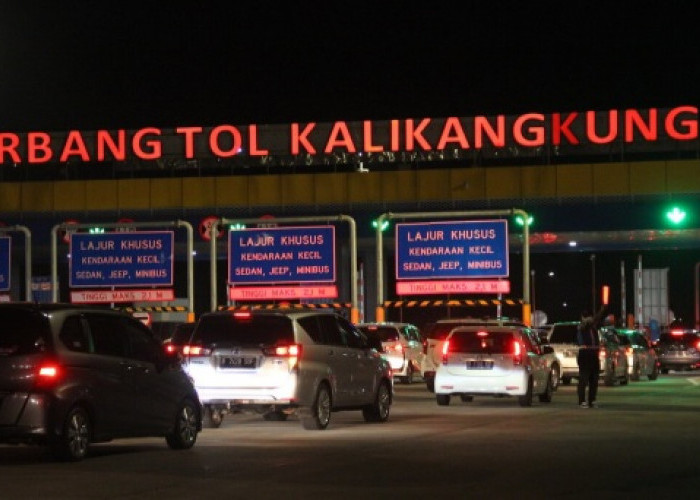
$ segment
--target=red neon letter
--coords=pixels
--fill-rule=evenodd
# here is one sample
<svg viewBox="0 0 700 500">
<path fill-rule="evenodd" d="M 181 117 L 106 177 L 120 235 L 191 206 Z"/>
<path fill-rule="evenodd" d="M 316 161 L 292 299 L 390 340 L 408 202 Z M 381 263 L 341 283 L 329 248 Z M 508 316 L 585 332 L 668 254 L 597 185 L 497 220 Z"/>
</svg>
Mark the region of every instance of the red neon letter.
<svg viewBox="0 0 700 500">
<path fill-rule="evenodd" d="M 295 123 L 291 124 L 291 153 L 296 156 L 300 151 L 300 145 L 303 145 L 307 153 L 312 155 L 316 153 L 316 150 L 308 140 L 307 137 L 317 124 L 313 122 L 306 125 L 301 133 L 299 131 L 299 124 Z"/>
<path fill-rule="evenodd" d="M 636 127 L 642 135 L 647 141 L 652 141 L 657 140 L 658 136 L 657 131 L 657 108 L 649 108 L 649 120 L 646 124 L 637 110 L 631 109 L 625 111 L 625 142 L 634 142 L 634 128 Z"/>
<path fill-rule="evenodd" d="M 231 157 L 236 155 L 241 148 L 242 140 L 240 133 L 236 127 L 229 125 L 220 125 L 222 126 L 215 127 L 210 134 L 209 141 L 210 150 L 217 156 L 222 157 Z M 230 134 L 232 138 L 232 147 L 227 151 L 223 150 L 219 145 L 219 135 L 224 132 L 226 132 Z"/>
<path fill-rule="evenodd" d="M 141 146 L 141 140 L 147 134 L 152 134 L 158 136 L 162 135 L 160 129 L 151 127 L 138 130 L 134 135 L 132 139 L 132 148 L 136 156 L 142 159 L 157 159 L 161 157 L 162 148 L 160 142 L 155 140 L 146 140 L 145 145 L 151 149 L 149 151 L 145 151 Z"/>
<path fill-rule="evenodd" d="M 568 115 L 568 117 L 561 123 L 561 115 L 555 112 L 552 116 L 552 141 L 555 146 L 561 144 L 561 136 L 564 135 L 571 144 L 579 144 L 579 139 L 570 131 L 569 127 L 576 117 L 578 113 L 574 112 Z"/>
<path fill-rule="evenodd" d="M 68 133 L 60 159 L 61 163 L 67 161 L 70 156 L 77 155 L 84 161 L 89 161 L 89 155 L 80 131 L 73 130 Z"/>
<path fill-rule="evenodd" d="M 180 127 L 176 129 L 176 133 L 184 135 L 185 147 L 185 158 L 190 159 L 194 157 L 194 135 L 202 132 L 202 127 Z"/>
<path fill-rule="evenodd" d="M 451 117 L 446 119 L 441 136 L 436 147 L 437 150 L 444 150 L 447 143 L 456 143 L 463 149 L 469 149 L 470 147 L 461 123 L 457 117 Z"/>
<path fill-rule="evenodd" d="M 326 153 L 331 153 L 335 147 L 345 147 L 349 153 L 356 153 L 356 148 L 353 142 L 346 123 L 343 121 L 335 123 L 331 132 L 324 151 Z M 342 135 L 342 138 L 337 137 Z"/>
<path fill-rule="evenodd" d="M 113 139 L 106 130 L 99 130 L 97 133 L 97 161 L 104 161 L 106 156 L 105 153 L 105 146 L 107 146 L 115 160 L 123 161 L 126 157 L 126 133 L 123 129 L 117 131 L 117 137 L 118 145 Z"/>
<path fill-rule="evenodd" d="M 249 152 L 250 156 L 264 156 L 269 154 L 269 150 L 264 150 L 258 149 L 257 130 L 257 125 L 249 125 Z"/>
<path fill-rule="evenodd" d="M 431 118 L 424 118 L 417 127 L 414 127 L 414 120 L 410 119 L 406 120 L 406 151 L 411 151 L 415 149 L 414 140 L 423 148 L 423 150 L 429 151 L 432 147 L 422 135 L 423 131 L 430 124 Z"/>
<path fill-rule="evenodd" d="M 400 129 L 399 120 L 391 120 L 390 131 L 390 150 L 395 152 L 399 151 Z"/>
<path fill-rule="evenodd" d="M 52 158 L 52 153 L 50 146 L 51 139 L 49 134 L 41 132 L 30 132 L 27 137 L 28 143 L 28 163 L 42 163 L 49 162 Z M 36 154 L 40 152 L 42 154 Z"/>
<path fill-rule="evenodd" d="M 7 152 L 11 157 L 13 162 L 20 163 L 21 159 L 19 155 L 16 150 L 19 144 L 19 138 L 17 134 L 9 133 L 0 133 L 0 163 L 3 163 L 5 160 L 4 156 Z"/>
<path fill-rule="evenodd" d="M 586 113 L 586 131 L 588 139 L 593 143 L 598 144 L 604 144 L 612 142 L 618 135 L 618 110 L 610 110 L 608 118 L 608 133 L 606 136 L 602 137 L 597 134 L 596 127 L 596 114 L 593 110 Z"/>
<path fill-rule="evenodd" d="M 479 149 L 483 147 L 483 133 L 485 132 L 488 136 L 492 144 L 497 147 L 501 147 L 505 146 L 505 115 L 498 115 L 496 121 L 497 132 L 492 128 L 486 117 L 480 116 L 475 117 L 474 123 L 475 131 L 475 148 Z"/>
<path fill-rule="evenodd" d="M 363 123 L 363 133 L 364 141 L 363 150 L 369 153 L 376 152 L 380 152 L 384 151 L 384 147 L 381 145 L 375 145 L 371 142 L 373 137 L 372 121 L 366 119 Z"/>
<path fill-rule="evenodd" d="M 698 138 L 698 124 L 697 120 L 698 108 L 691 106 L 682 106 L 671 109 L 668 114 L 665 121 L 665 130 L 670 137 L 677 140 L 692 140 Z M 693 115 L 695 119 L 689 119 L 681 120 L 680 123 L 685 129 L 685 133 L 680 131 L 675 127 L 675 120 L 680 113 L 689 113 Z"/>
<path fill-rule="evenodd" d="M 517 143 L 523 146 L 543 146 L 545 137 L 544 126 L 528 127 L 527 131 L 532 138 L 526 138 L 523 133 L 524 124 L 529 120 L 544 122 L 544 115 L 540 114 L 531 113 L 519 116 L 516 120 L 513 126 L 513 134 Z"/>
</svg>

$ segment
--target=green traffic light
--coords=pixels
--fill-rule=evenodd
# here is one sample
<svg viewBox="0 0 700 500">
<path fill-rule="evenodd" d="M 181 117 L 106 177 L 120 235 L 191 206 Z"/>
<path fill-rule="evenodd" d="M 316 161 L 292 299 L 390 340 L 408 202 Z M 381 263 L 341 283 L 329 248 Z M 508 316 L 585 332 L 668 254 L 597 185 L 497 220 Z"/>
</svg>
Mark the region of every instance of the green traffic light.
<svg viewBox="0 0 700 500">
<path fill-rule="evenodd" d="M 522 216 L 516 216 L 515 219 L 516 224 L 523 227 L 525 222 Z M 533 224 L 534 220 L 533 216 L 529 215 L 527 219 L 527 225 L 530 226 Z"/>
<path fill-rule="evenodd" d="M 380 230 L 383 232 L 384 231 L 389 227 L 389 221 L 386 220 L 382 221 L 382 222 Z M 372 223 L 373 228 L 375 228 L 375 230 L 378 226 L 377 220 L 373 220 Z"/>
<path fill-rule="evenodd" d="M 666 212 L 666 217 L 672 224 L 678 225 L 682 223 L 686 219 L 687 213 L 682 209 L 676 206 Z"/>
</svg>

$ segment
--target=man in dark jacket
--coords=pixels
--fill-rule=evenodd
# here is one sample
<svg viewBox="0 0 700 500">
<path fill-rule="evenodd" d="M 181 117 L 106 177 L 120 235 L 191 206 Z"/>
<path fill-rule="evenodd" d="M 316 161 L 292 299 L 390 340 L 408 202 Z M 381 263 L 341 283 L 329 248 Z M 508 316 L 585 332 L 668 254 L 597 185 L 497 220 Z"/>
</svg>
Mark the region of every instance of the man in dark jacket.
<svg viewBox="0 0 700 500">
<path fill-rule="evenodd" d="M 599 349 L 600 349 L 598 331 L 602 324 L 607 307 L 604 305 L 594 317 L 586 312 L 582 313 L 577 336 L 579 348 L 577 359 L 579 368 L 578 387 L 578 400 L 580 408 L 594 408 L 598 406 L 596 400 L 600 372 Z M 586 387 L 588 387 L 588 397 L 586 397 Z"/>
</svg>

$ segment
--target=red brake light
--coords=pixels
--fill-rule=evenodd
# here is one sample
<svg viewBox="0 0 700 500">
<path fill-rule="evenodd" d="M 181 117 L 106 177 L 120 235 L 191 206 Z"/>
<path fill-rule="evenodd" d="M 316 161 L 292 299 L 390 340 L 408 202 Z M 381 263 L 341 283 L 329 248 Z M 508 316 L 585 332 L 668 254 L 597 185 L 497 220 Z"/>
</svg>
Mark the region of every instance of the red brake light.
<svg viewBox="0 0 700 500">
<path fill-rule="evenodd" d="M 271 355 L 283 357 L 298 357 L 301 352 L 301 345 L 295 344 L 288 345 L 278 346 L 271 349 L 266 349 L 265 352 L 266 355 Z"/>
<path fill-rule="evenodd" d="M 487 331 L 478 331 L 477 334 L 477 336 L 481 337 L 485 337 L 489 335 Z"/>
<path fill-rule="evenodd" d="M 514 340 L 513 343 L 513 356 L 514 354 L 513 361 L 514 365 L 521 365 L 523 360 L 522 355 L 522 345 L 520 341 L 518 340 Z"/>
<path fill-rule="evenodd" d="M 248 320 L 252 318 L 252 315 L 250 311 L 237 311 L 233 313 L 233 315 L 235 319 L 244 320 Z"/>
<path fill-rule="evenodd" d="M 685 333 L 684 332 L 683 330 L 671 330 L 671 332 L 670 332 L 672 336 L 681 336 Z"/>
<path fill-rule="evenodd" d="M 402 344 L 399 343 L 395 345 L 394 349 L 398 352 L 403 352 L 403 348 L 404 349 Z"/>
<path fill-rule="evenodd" d="M 698 350 L 700 350 L 700 340 L 696 342 L 695 347 Z"/>
<path fill-rule="evenodd" d="M 167 354 L 174 354 L 176 351 L 177 353 L 177 347 L 174 345 L 169 343 L 164 346 L 164 348 Z"/>
<path fill-rule="evenodd" d="M 37 372 L 36 384 L 40 386 L 49 386 L 56 382 L 59 378 L 61 374 L 61 370 L 59 365 L 53 362 L 44 362 L 39 368 Z"/>
<path fill-rule="evenodd" d="M 629 355 L 633 354 L 633 348 L 631 347 L 627 347 L 626 350 L 626 354 Z"/>
<path fill-rule="evenodd" d="M 443 363 L 447 363 L 447 359 L 449 351 L 449 340 L 445 340 L 442 347 L 442 361 Z"/>
<path fill-rule="evenodd" d="M 201 346 L 193 345 L 185 345 L 182 349 L 182 353 L 186 356 L 207 356 L 211 354 L 211 350 Z"/>
</svg>

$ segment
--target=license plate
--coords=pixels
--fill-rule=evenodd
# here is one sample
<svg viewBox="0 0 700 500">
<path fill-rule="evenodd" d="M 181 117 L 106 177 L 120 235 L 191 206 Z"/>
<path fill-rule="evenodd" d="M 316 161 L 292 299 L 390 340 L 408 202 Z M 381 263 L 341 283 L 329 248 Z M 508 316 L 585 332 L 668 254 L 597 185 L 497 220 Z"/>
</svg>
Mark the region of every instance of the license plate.
<svg viewBox="0 0 700 500">
<path fill-rule="evenodd" d="M 493 361 L 488 361 L 481 360 L 477 361 L 467 361 L 466 368 L 469 369 L 492 369 L 493 367 Z"/>
<path fill-rule="evenodd" d="M 223 368 L 255 368 L 256 364 L 256 357 L 224 357 L 221 359 L 220 366 Z"/>
</svg>

